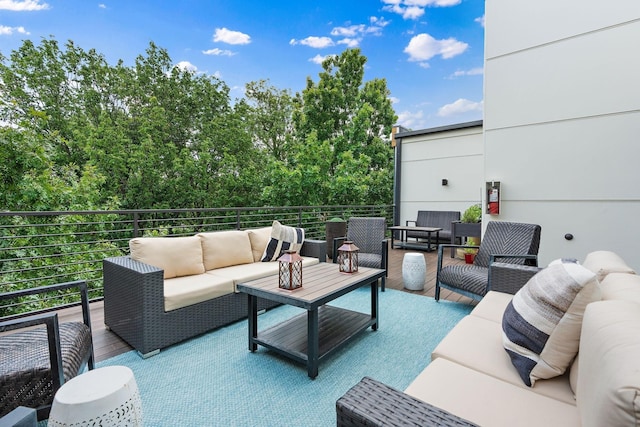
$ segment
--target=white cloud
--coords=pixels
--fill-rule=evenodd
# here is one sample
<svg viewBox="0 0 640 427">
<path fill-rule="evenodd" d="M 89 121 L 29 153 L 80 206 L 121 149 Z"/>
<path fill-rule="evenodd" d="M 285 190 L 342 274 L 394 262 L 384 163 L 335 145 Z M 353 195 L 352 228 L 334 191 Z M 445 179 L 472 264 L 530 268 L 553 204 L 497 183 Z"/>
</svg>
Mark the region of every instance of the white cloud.
<svg viewBox="0 0 640 427">
<path fill-rule="evenodd" d="M 302 44 L 314 48 L 324 48 L 334 46 L 333 40 L 329 37 L 322 37 L 310 36 L 306 38 L 301 40 L 292 39 L 290 42 L 291 45 Z"/>
<path fill-rule="evenodd" d="M 441 117 L 446 117 L 474 111 L 479 112 L 483 112 L 483 101 L 478 102 L 474 102 L 466 99 L 461 98 L 450 104 L 445 105 L 439 108 L 437 115 Z"/>
<path fill-rule="evenodd" d="M 40 0 L 25 0 L 21 1 L 17 0 L 0 0 L 0 10 L 21 11 L 32 11 L 45 10 L 51 7 L 46 3 L 41 3 Z"/>
<path fill-rule="evenodd" d="M 479 23 L 484 29 L 485 25 L 485 15 L 482 16 L 477 18 L 474 21 Z"/>
<path fill-rule="evenodd" d="M 450 77 L 453 78 L 466 76 L 481 75 L 484 73 L 484 69 L 482 67 L 479 67 L 468 70 L 459 70 L 454 72 Z"/>
<path fill-rule="evenodd" d="M 381 0 L 387 5 L 382 8 L 384 10 L 399 14 L 405 19 L 415 20 L 424 15 L 426 7 L 445 7 L 454 6 L 460 3 L 463 0 Z"/>
<path fill-rule="evenodd" d="M 334 56 L 336 55 L 327 55 L 323 56 L 318 54 L 312 58 L 309 59 L 309 62 L 312 62 L 316 64 L 321 65 L 323 61 L 330 57 Z"/>
<path fill-rule="evenodd" d="M 304 39 L 299 40 L 295 39 L 290 39 L 290 45 L 305 45 L 310 47 L 319 49 L 334 46 L 337 44 L 343 44 L 350 48 L 359 46 L 364 37 L 370 35 L 378 36 L 382 34 L 382 29 L 387 26 L 390 22 L 381 17 L 369 17 L 369 25 L 359 24 L 335 27 L 331 30 L 330 35 L 341 39 L 335 41 L 331 37 L 325 36 L 310 36 Z"/>
<path fill-rule="evenodd" d="M 229 50 L 225 50 L 217 48 L 213 49 L 206 50 L 201 52 L 206 55 L 225 56 L 232 56 L 236 54 L 235 52 Z"/>
<path fill-rule="evenodd" d="M 423 62 L 428 60 L 439 54 L 443 59 L 449 59 L 462 53 L 468 48 L 468 44 L 452 38 L 437 40 L 428 34 L 423 33 L 413 37 L 407 46 L 403 51 L 409 55 L 409 61 Z"/>
<path fill-rule="evenodd" d="M 397 123 L 402 126 L 409 129 L 422 127 L 422 121 L 424 117 L 424 114 L 422 110 L 417 111 L 405 111 L 398 113 L 398 118 Z"/>
<path fill-rule="evenodd" d="M 226 28 L 216 28 L 213 39 L 214 42 L 221 42 L 229 44 L 237 45 L 242 44 L 247 44 L 251 43 L 251 37 L 248 35 L 238 31 L 233 31 Z"/>
<path fill-rule="evenodd" d="M 98 5 L 99 8 L 103 9 L 107 9 L 107 6 L 106 5 L 101 3 L 101 4 Z"/>
<path fill-rule="evenodd" d="M 362 39 L 354 38 L 345 38 L 343 39 L 338 41 L 337 43 L 339 44 L 343 44 L 350 48 L 353 48 L 358 46 L 361 40 Z"/>
<path fill-rule="evenodd" d="M 180 61 L 182 62 L 178 62 L 175 66 L 176 67 L 183 71 L 189 71 L 194 73 L 198 70 L 196 66 L 192 64 L 188 61 Z"/>
<path fill-rule="evenodd" d="M 392 104 L 396 104 L 400 102 L 399 98 L 391 96 L 388 99 L 390 100 Z"/>
<path fill-rule="evenodd" d="M 360 33 L 362 33 L 365 29 L 365 24 L 360 24 L 358 25 L 353 25 L 346 27 L 336 27 L 331 31 L 331 35 L 336 36 L 340 36 L 351 37 L 355 36 Z"/>
<path fill-rule="evenodd" d="M 29 36 L 30 32 L 26 31 L 24 27 L 20 26 L 21 27 L 11 27 L 0 25 L 0 35 L 12 35 L 15 33 L 24 34 Z"/>
</svg>

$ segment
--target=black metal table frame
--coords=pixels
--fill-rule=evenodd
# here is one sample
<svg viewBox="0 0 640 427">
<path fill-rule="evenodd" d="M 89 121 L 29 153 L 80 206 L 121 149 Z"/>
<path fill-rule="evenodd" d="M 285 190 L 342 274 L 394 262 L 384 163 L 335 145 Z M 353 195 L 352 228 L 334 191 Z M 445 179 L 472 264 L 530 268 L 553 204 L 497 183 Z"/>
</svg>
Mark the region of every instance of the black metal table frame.
<svg viewBox="0 0 640 427">
<path fill-rule="evenodd" d="M 354 336 L 370 327 L 376 332 L 379 326 L 378 313 L 379 308 L 378 297 L 378 282 L 385 274 L 384 270 L 374 269 L 361 269 L 372 270 L 375 274 L 365 274 L 361 280 L 355 281 L 347 286 L 309 302 L 294 299 L 286 296 L 295 297 L 295 292 L 278 294 L 238 285 L 238 290 L 248 294 L 248 347 L 251 352 L 257 351 L 258 345 L 264 346 L 296 361 L 307 365 L 308 376 L 313 379 L 317 378 L 320 360 L 345 344 Z M 308 311 L 258 333 L 258 298 L 265 298 L 304 308 Z M 367 285 L 371 287 L 371 315 L 326 305 L 325 304 L 354 290 Z M 306 322 L 306 351 L 297 351 L 278 340 L 278 332 L 291 330 L 297 324 L 299 328 L 302 322 Z M 324 336 L 320 326 L 321 320 L 331 331 L 331 336 Z M 328 343 L 323 345 L 323 340 Z"/>
<path fill-rule="evenodd" d="M 427 252 L 431 252 L 435 250 L 432 244 L 431 234 L 436 232 L 436 242 L 439 241 L 439 233 L 443 228 L 431 227 L 426 228 L 434 228 L 434 230 L 423 230 L 424 227 L 395 226 L 393 226 L 388 228 L 393 232 L 400 232 L 400 242 L 396 245 L 393 238 L 391 240 L 391 248 L 395 250 L 395 247 L 409 249 L 417 249 L 424 250 Z M 415 243 L 408 242 L 406 235 L 407 231 L 413 231 L 415 230 L 427 233 L 427 242 L 426 246 L 417 242 Z"/>
</svg>

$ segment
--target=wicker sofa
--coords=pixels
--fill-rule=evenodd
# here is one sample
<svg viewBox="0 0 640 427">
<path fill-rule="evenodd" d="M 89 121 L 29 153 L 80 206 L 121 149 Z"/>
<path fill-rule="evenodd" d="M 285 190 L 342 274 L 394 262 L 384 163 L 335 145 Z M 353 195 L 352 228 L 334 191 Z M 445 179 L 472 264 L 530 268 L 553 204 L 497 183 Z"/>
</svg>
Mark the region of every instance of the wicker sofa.
<svg viewBox="0 0 640 427">
<path fill-rule="evenodd" d="M 461 216 L 459 211 L 436 211 L 418 210 L 416 221 L 410 220 L 405 221 L 407 226 L 411 225 L 419 227 L 432 227 L 443 228 L 438 234 L 438 238 L 440 242 L 451 243 L 452 229 L 452 222 L 459 221 Z M 418 231 L 406 231 L 406 238 L 426 239 L 429 237 L 429 233 Z"/>
<path fill-rule="evenodd" d="M 515 299 L 514 295 L 492 291 L 487 294 L 468 316 L 462 319 L 439 344 L 431 355 L 432 361 L 414 380 L 403 393 L 371 378 L 364 378 L 336 402 L 338 426 L 420 425 L 483 426 L 627 426 L 640 424 L 640 292 L 640 278 L 616 253 L 598 250 L 587 255 L 582 266 L 595 273 L 593 299 L 584 301 L 584 316 L 578 319 L 576 345 L 577 354 L 564 373 L 549 379 L 537 379 L 530 388 L 523 381 L 504 346 L 503 315 Z M 536 267 L 518 266 L 504 264 L 497 266 L 510 280 L 526 281 L 541 270 Z"/>
<path fill-rule="evenodd" d="M 235 286 L 239 283 L 278 273 L 278 262 L 261 262 L 267 246 L 281 243 L 272 236 L 273 226 L 258 229 L 222 231 L 198 234 L 194 236 L 137 238 L 130 241 L 130 255 L 103 259 L 105 325 L 122 338 L 145 358 L 157 354 L 162 348 L 247 317 L 247 296 L 236 292 Z M 304 240 L 300 250 L 304 266 L 326 261 L 326 242 L 318 240 Z M 277 304 L 259 300 L 259 309 L 269 309 Z"/>
</svg>

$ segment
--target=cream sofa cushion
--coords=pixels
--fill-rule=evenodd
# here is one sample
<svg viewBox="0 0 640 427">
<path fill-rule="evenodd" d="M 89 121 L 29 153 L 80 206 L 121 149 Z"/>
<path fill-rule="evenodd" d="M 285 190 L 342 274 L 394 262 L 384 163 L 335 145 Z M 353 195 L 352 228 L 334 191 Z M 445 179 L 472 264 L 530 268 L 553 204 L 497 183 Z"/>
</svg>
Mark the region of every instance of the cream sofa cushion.
<svg viewBox="0 0 640 427">
<path fill-rule="evenodd" d="M 263 254 L 268 243 L 271 237 L 272 226 L 256 229 L 251 229 L 247 230 L 248 235 L 250 240 L 253 257 L 253 262 L 260 262 Z"/>
<path fill-rule="evenodd" d="M 208 274 L 217 276 L 233 280 L 234 285 L 261 278 L 271 275 L 277 275 L 279 268 L 279 262 L 259 262 L 255 263 L 226 267 L 205 272 Z M 303 273 L 304 275 L 304 267 L 319 263 L 318 258 L 308 257 L 302 257 Z"/>
<path fill-rule="evenodd" d="M 601 281 L 610 273 L 616 272 L 619 273 L 635 274 L 635 271 L 627 265 L 625 261 L 616 253 L 611 251 L 594 251 L 587 254 L 582 264 L 583 266 L 596 274 L 598 280 Z"/>
<path fill-rule="evenodd" d="M 512 299 L 514 295 L 501 292 L 489 291 L 473 309 L 470 314 L 474 316 L 480 317 L 494 322 L 501 323 L 504 312 L 509 303 Z"/>
<path fill-rule="evenodd" d="M 561 426 L 565 427 L 580 426 L 579 412 L 576 406 L 545 396 L 531 392 L 531 390 L 508 383 L 444 359 L 436 359 L 406 388 L 405 393 L 423 401 L 443 409 L 480 426 L 513 427 Z"/>
<path fill-rule="evenodd" d="M 585 311 L 581 338 L 579 372 L 577 386 L 577 401 L 582 420 L 584 426 L 601 426 L 616 427 L 640 425 L 640 304 L 632 301 L 610 300 L 590 304 Z"/>
<path fill-rule="evenodd" d="M 604 278 L 600 284 L 603 300 L 611 300 L 613 299 L 634 301 L 640 303 L 640 276 L 638 275 L 625 273 L 610 273 Z"/>
<path fill-rule="evenodd" d="M 207 271 L 219 268 L 235 265 L 253 263 L 253 257 L 249 237 L 246 231 L 234 230 L 224 231 L 202 233 L 196 234 L 201 240 L 203 253 L 204 267 Z"/>
<path fill-rule="evenodd" d="M 534 393 L 544 395 L 569 404 L 575 405 L 575 400 L 566 375 L 536 382 L 535 386 L 530 388 L 524 384 L 502 345 L 502 331 L 500 323 L 475 316 L 467 315 L 456 325 L 435 348 L 431 356 L 433 361 L 440 358 L 446 359 L 474 370 Z"/>
<path fill-rule="evenodd" d="M 234 289 L 233 280 L 226 278 L 212 276 L 208 274 L 193 275 L 173 278 L 164 281 L 164 295 L 165 311 L 170 311 L 225 295 L 233 293 Z"/>
<path fill-rule="evenodd" d="M 204 273 L 202 248 L 199 237 L 194 236 L 187 237 L 159 237 L 137 238 L 131 239 L 129 243 L 130 249 L 131 259 L 155 266 L 164 270 L 164 278 L 167 279 L 177 277 Z"/>
</svg>

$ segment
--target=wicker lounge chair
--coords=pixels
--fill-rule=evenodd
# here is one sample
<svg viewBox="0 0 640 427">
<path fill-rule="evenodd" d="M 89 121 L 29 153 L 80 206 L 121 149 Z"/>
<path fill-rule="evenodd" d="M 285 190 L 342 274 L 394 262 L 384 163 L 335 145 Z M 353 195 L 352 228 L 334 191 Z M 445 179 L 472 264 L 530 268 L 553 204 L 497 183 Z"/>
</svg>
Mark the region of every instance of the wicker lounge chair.
<svg viewBox="0 0 640 427">
<path fill-rule="evenodd" d="M 87 285 L 84 280 L 17 291 L 0 294 L 0 302 L 37 294 L 56 292 L 77 287 L 80 293 L 83 312 L 83 322 L 72 322 L 58 323 L 58 313 L 50 312 L 0 322 L 0 332 L 13 331 L 0 336 L 0 416 L 4 416 L 20 406 L 36 409 L 39 421 L 48 418 L 54 395 L 63 383 L 78 375 L 87 364 L 89 369 L 94 369 L 94 358 L 88 298 Z"/>
<path fill-rule="evenodd" d="M 386 222 L 384 217 L 351 217 L 348 221 L 347 232 L 347 236 L 335 238 L 333 242 L 333 253 L 337 255 L 337 250 L 345 240 L 353 241 L 359 249 L 358 260 L 360 266 L 388 270 L 388 240 L 385 236 L 386 232 Z M 385 289 L 385 278 L 383 277 L 381 281 L 381 287 L 383 292 Z M 334 256 L 333 263 L 337 262 L 337 256 Z"/>
<path fill-rule="evenodd" d="M 487 224 L 486 232 L 483 237 L 473 264 L 442 266 L 443 252 L 445 248 L 456 247 L 470 247 L 459 245 L 439 245 L 435 296 L 435 300 L 439 300 L 441 288 L 446 288 L 476 300 L 480 300 L 488 291 L 493 289 L 489 272 L 489 266 L 496 260 L 505 263 L 533 266 L 537 266 L 537 257 L 540 240 L 541 229 L 540 225 L 498 221 L 492 221 Z M 517 289 L 506 289 L 499 289 L 504 292 L 515 293 Z"/>
</svg>

